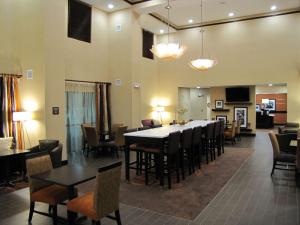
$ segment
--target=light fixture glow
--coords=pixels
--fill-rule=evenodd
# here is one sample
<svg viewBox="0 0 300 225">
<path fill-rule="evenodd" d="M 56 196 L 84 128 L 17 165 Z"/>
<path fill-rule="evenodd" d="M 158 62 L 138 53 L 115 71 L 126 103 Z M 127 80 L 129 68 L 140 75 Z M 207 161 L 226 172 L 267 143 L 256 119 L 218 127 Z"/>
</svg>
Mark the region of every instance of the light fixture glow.
<svg viewBox="0 0 300 225">
<path fill-rule="evenodd" d="M 274 85 L 270 83 L 270 84 L 267 85 L 270 87 L 272 87 Z"/>
<path fill-rule="evenodd" d="M 108 4 L 108 8 L 111 9 L 115 8 L 114 7 L 114 5 L 112 4 Z"/>
<path fill-rule="evenodd" d="M 207 70 L 211 68 L 217 64 L 217 61 L 212 59 L 206 58 L 201 58 L 194 60 L 190 61 L 189 65 L 194 69 L 201 71 L 203 71 Z"/>
<path fill-rule="evenodd" d="M 277 8 L 277 6 L 275 5 L 273 5 L 270 7 L 271 11 L 275 11 Z"/>
<path fill-rule="evenodd" d="M 195 87 L 198 89 L 200 89 L 200 86 Z"/>
<path fill-rule="evenodd" d="M 170 60 L 180 58 L 184 53 L 187 47 L 181 46 L 177 43 L 161 43 L 151 47 L 153 48 L 149 50 L 158 57 L 158 58 L 166 60 Z"/>
<path fill-rule="evenodd" d="M 160 31 L 160 34 L 164 34 L 164 30 L 162 28 Z"/>
<path fill-rule="evenodd" d="M 229 17 L 233 17 L 235 14 L 232 12 L 231 11 L 228 15 Z"/>
<path fill-rule="evenodd" d="M 161 59 L 166 60 L 172 60 L 177 59 L 183 55 L 186 49 L 186 47 L 185 46 L 181 46 L 177 43 L 169 43 L 169 40 L 170 26 L 168 21 L 168 28 L 167 33 L 168 34 L 167 39 L 167 43 L 160 43 L 152 46 L 152 47 L 150 50 L 155 56 Z M 171 7 L 170 4 L 170 0 L 168 0 L 168 3 L 166 7 L 165 8 L 167 9 L 168 13 L 168 20 L 169 22 L 170 20 L 170 11 Z"/>
<path fill-rule="evenodd" d="M 201 57 L 197 59 L 191 60 L 189 63 L 190 67 L 196 70 L 203 71 L 207 70 L 211 68 L 217 64 L 217 61 L 208 57 L 205 57 L 204 54 L 204 30 L 202 26 L 200 31 L 201 33 L 202 42 L 201 49 Z M 201 1 L 201 24 L 203 24 L 203 9 L 202 0 Z"/>
<path fill-rule="evenodd" d="M 190 24 L 194 22 L 193 19 L 189 19 L 188 22 L 189 24 L 190 22 Z"/>
</svg>

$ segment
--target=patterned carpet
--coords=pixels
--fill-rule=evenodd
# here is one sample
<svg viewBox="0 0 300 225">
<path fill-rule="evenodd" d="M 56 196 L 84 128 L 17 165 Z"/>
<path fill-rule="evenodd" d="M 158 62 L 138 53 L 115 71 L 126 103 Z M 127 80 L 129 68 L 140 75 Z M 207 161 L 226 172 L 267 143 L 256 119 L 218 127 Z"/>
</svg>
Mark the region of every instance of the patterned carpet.
<svg viewBox="0 0 300 225">
<path fill-rule="evenodd" d="M 215 161 L 208 164 L 204 163 L 201 170 L 197 170 L 193 175 L 189 176 L 187 175 L 185 180 L 183 182 L 176 184 L 176 179 L 174 180 L 174 184 L 171 190 L 167 189 L 167 185 L 165 185 L 165 189 L 161 188 L 157 182 L 148 186 L 144 186 L 144 181 L 142 177 L 136 177 L 129 183 L 123 182 L 121 188 L 120 199 L 122 203 L 137 207 L 149 209 L 157 212 L 187 219 L 194 219 L 216 195 L 241 166 L 249 156 L 253 153 L 253 149 L 239 148 L 227 148 L 224 154 Z"/>
</svg>

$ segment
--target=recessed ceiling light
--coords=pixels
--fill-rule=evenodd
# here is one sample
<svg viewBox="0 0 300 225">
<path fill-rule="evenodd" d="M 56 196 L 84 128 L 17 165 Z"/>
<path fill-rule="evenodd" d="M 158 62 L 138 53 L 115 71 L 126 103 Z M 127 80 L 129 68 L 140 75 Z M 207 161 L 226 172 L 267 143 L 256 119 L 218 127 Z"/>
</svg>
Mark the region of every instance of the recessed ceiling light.
<svg viewBox="0 0 300 225">
<path fill-rule="evenodd" d="M 229 17 L 233 17 L 235 14 L 232 12 L 231 11 L 228 15 Z"/>
<path fill-rule="evenodd" d="M 107 6 L 109 9 L 113 9 L 114 7 L 114 5 L 112 4 L 108 4 L 108 6 Z"/>
<path fill-rule="evenodd" d="M 275 5 L 273 5 L 270 7 L 271 11 L 275 11 L 277 8 L 277 6 Z"/>
<path fill-rule="evenodd" d="M 198 89 L 200 89 L 200 86 L 195 87 Z"/>
<path fill-rule="evenodd" d="M 188 22 L 189 23 L 193 23 L 193 19 L 189 19 Z"/>
<path fill-rule="evenodd" d="M 164 32 L 164 30 L 162 28 L 160 31 L 160 34 L 163 34 Z"/>
<path fill-rule="evenodd" d="M 273 86 L 273 84 L 269 83 L 271 84 L 268 84 L 269 87 Z"/>
</svg>

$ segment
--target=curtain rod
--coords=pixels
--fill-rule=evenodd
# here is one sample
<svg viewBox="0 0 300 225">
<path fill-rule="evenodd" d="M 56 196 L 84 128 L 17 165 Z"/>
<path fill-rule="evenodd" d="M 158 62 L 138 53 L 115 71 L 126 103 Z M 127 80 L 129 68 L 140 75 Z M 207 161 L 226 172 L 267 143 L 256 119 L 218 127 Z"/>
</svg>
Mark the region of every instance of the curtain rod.
<svg viewBox="0 0 300 225">
<path fill-rule="evenodd" d="M 16 74 L 10 74 L 4 73 L 0 73 L 0 76 L 9 76 L 13 77 L 22 78 L 23 76 L 24 75 Z"/>
<path fill-rule="evenodd" d="M 107 82 L 101 82 L 95 81 L 91 81 L 77 80 L 65 79 L 66 82 L 74 82 L 83 83 L 87 83 L 102 84 L 106 84 L 111 85 L 111 83 Z"/>
</svg>

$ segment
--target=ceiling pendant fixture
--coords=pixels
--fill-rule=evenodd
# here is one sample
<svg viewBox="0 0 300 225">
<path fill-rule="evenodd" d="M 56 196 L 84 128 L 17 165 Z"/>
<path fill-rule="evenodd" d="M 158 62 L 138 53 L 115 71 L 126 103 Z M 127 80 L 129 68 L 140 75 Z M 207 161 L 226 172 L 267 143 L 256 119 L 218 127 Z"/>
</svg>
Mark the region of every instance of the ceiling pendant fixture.
<svg viewBox="0 0 300 225">
<path fill-rule="evenodd" d="M 192 68 L 196 70 L 203 71 L 207 70 L 211 68 L 217 64 L 217 61 L 215 60 L 204 56 L 204 37 L 203 20 L 203 11 L 202 0 L 201 1 L 201 30 L 200 28 L 202 42 L 201 45 L 201 57 L 197 59 L 193 60 L 190 61 L 189 64 Z"/>
<path fill-rule="evenodd" d="M 170 43 L 169 40 L 170 26 L 169 22 L 170 20 L 170 11 L 171 7 L 170 4 L 170 0 L 168 0 L 168 5 L 165 7 L 168 11 L 168 21 L 167 39 L 167 43 L 160 43 L 156 45 L 153 45 L 150 51 L 157 57 L 164 60 L 172 60 L 180 58 L 184 53 L 186 49 L 186 47 L 185 46 L 181 46 L 177 43 Z"/>
</svg>

